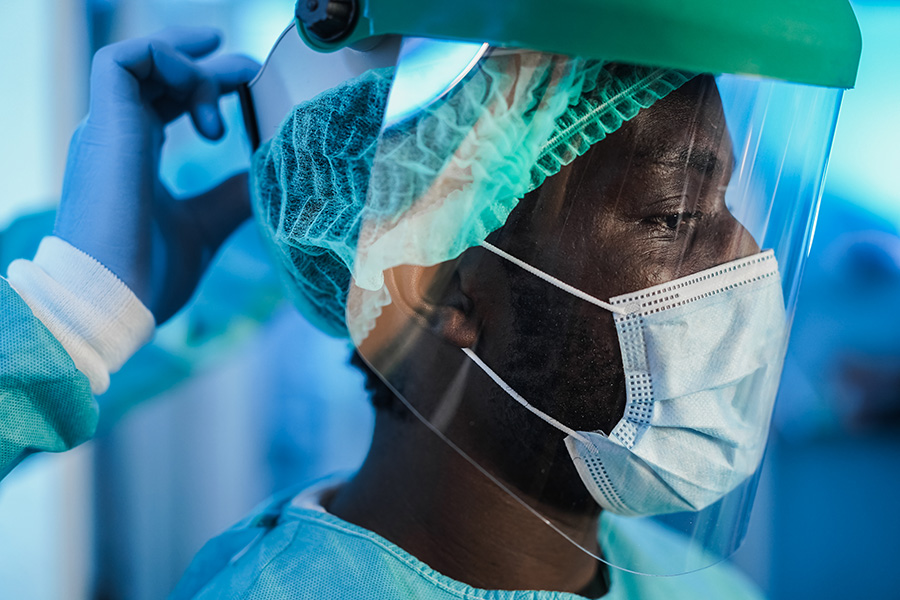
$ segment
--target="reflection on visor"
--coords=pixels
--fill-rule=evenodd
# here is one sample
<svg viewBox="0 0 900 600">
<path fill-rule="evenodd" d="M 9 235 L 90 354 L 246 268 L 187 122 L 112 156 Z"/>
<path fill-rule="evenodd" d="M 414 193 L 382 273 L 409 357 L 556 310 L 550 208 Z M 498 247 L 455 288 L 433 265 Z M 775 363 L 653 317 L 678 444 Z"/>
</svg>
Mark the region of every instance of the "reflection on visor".
<svg viewBox="0 0 900 600">
<path fill-rule="evenodd" d="M 473 69 L 488 50 L 488 44 L 457 42 L 445 42 L 421 38 L 406 38 L 400 50 L 400 38 L 386 39 L 366 50 L 347 48 L 331 53 L 318 52 L 306 46 L 296 30 L 296 23 L 291 23 L 280 36 L 257 77 L 241 91 L 245 124 L 253 149 L 276 134 L 283 120 L 293 107 L 360 75 L 368 70 L 399 65 L 398 69 L 404 74 L 393 87 L 386 110 L 386 126 L 394 125 L 447 94 Z"/>
<path fill-rule="evenodd" d="M 296 23 L 291 23 L 280 36 L 260 72 L 252 82 L 240 90 L 245 126 L 253 149 L 277 134 L 284 119 L 296 105 L 311 100 L 320 94 L 336 87 L 372 69 L 395 66 L 400 48 L 400 38 L 385 38 L 377 42 L 375 46 L 364 51 L 348 48 L 329 53 L 318 52 L 305 44 L 296 30 Z"/>
<path fill-rule="evenodd" d="M 478 63 L 488 49 L 488 44 L 440 41 L 423 38 L 409 38 L 404 41 L 395 82 L 388 100 L 385 118 L 385 128 L 390 127 L 400 122 L 439 99 L 456 86 Z"/>
</svg>

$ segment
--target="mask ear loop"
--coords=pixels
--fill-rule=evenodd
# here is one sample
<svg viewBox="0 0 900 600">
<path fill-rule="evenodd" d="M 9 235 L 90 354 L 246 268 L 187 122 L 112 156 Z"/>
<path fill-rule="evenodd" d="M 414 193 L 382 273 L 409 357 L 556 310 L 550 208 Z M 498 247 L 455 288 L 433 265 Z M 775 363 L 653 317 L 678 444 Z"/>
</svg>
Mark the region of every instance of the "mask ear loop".
<svg viewBox="0 0 900 600">
<path fill-rule="evenodd" d="M 462 351 L 478 366 L 500 387 L 509 395 L 524 407 L 543 420 L 560 431 L 594 449 L 594 446 L 586 437 L 574 430 L 566 426 L 529 403 L 520 395 L 514 390 L 476 355 L 471 348 L 462 348 Z"/>
<path fill-rule="evenodd" d="M 616 314 L 626 315 L 630 312 L 624 308 L 615 306 L 590 295 L 546 273 L 494 246 L 486 241 L 482 241 L 480 245 L 489 251 L 505 259 L 554 286 L 587 302 Z"/>
<path fill-rule="evenodd" d="M 505 259 L 554 286 L 582 300 L 616 314 L 626 315 L 630 312 L 628 308 L 618 307 L 590 295 L 542 271 L 500 249 L 486 241 L 482 241 L 480 245 L 489 251 Z M 595 451 L 596 447 L 585 436 L 570 428 L 530 404 L 477 356 L 471 348 L 462 348 L 463 352 L 474 362 L 501 388 L 521 405 L 553 427 L 584 444 Z"/>
</svg>

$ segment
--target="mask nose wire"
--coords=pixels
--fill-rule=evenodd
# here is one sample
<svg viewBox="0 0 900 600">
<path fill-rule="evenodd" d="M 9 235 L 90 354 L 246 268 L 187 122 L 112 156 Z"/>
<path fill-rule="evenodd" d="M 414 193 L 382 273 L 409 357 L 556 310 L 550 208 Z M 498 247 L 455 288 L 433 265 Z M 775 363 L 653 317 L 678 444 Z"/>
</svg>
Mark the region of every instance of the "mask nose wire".
<svg viewBox="0 0 900 600">
<path fill-rule="evenodd" d="M 488 242 L 482 241 L 480 245 L 489 251 L 507 260 L 556 287 L 587 302 L 616 314 L 625 315 L 630 313 L 624 307 L 618 307 L 590 295 L 548 274 L 494 246 Z"/>
<path fill-rule="evenodd" d="M 543 420 L 560 431 L 578 440 L 584 444 L 593 447 L 593 445 L 586 437 L 574 430 L 566 426 L 529 403 L 513 389 L 498 375 L 489 367 L 469 348 L 462 348 L 462 351 L 500 387 L 510 396 L 524 407 Z"/>
</svg>

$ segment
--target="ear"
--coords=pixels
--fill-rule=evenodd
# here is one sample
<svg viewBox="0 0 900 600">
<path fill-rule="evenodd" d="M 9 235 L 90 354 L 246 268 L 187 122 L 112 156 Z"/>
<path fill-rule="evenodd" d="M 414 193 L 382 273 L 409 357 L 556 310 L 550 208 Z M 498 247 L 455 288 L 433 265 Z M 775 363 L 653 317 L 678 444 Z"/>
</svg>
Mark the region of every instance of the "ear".
<svg viewBox="0 0 900 600">
<path fill-rule="evenodd" d="M 474 303 L 463 291 L 457 267 L 459 261 L 451 261 L 428 267 L 403 265 L 385 271 L 385 281 L 394 305 L 422 328 L 427 330 L 446 342 L 462 348 L 468 348 L 475 344 L 478 334 L 478 325 L 474 309 Z"/>
</svg>

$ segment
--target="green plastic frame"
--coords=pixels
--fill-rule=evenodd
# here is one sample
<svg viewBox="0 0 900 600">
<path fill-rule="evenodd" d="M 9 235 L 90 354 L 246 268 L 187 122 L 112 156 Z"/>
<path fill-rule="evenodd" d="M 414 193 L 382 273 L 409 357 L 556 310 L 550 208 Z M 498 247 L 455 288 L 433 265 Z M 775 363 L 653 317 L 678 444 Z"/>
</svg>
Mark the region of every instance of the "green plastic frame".
<svg viewBox="0 0 900 600">
<path fill-rule="evenodd" d="M 752 75 L 826 87 L 851 88 L 855 83 L 861 51 L 861 33 L 849 0 L 555 0 L 551 3 L 544 0 L 463 0 L 428 2 L 421 0 L 360 0 L 361 14 L 352 33 L 339 42 L 325 45 L 310 38 L 298 22 L 298 30 L 308 46 L 327 53 L 379 35 L 403 35 L 488 43 L 584 57 L 705 72 Z"/>
</svg>

